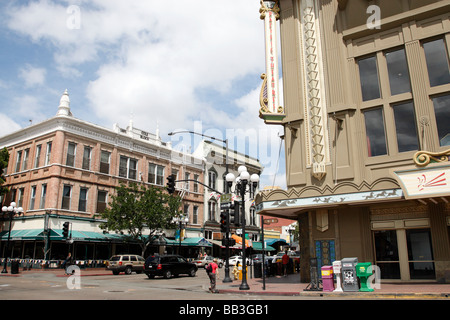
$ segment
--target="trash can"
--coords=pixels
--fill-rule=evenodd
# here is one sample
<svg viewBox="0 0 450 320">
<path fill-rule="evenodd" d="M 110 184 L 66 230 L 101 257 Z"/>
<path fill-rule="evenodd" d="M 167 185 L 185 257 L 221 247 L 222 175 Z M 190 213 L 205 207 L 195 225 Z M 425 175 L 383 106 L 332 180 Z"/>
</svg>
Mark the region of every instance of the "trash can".
<svg viewBox="0 0 450 320">
<path fill-rule="evenodd" d="M 255 260 L 253 265 L 254 271 L 254 277 L 257 278 L 262 278 L 262 264 L 261 262 L 257 262 Z"/>
<path fill-rule="evenodd" d="M 358 263 L 358 259 L 354 257 L 355 258 L 345 258 L 341 260 L 342 265 L 343 289 L 345 291 L 350 291 L 352 292 L 359 291 L 358 279 L 356 273 L 356 266 Z"/>
<path fill-rule="evenodd" d="M 360 280 L 360 290 L 358 291 L 365 292 L 373 292 L 374 290 L 370 285 L 369 287 L 368 279 L 372 274 L 372 264 L 369 262 L 366 262 L 362 263 L 358 263 L 356 266 L 356 274 Z"/>
<path fill-rule="evenodd" d="M 333 267 L 331 266 L 322 266 L 321 269 L 322 281 L 323 291 L 326 292 L 330 292 L 334 291 L 334 284 L 333 271 Z"/>
<path fill-rule="evenodd" d="M 12 260 L 11 263 L 11 274 L 18 274 L 19 272 L 19 261 L 17 260 Z"/>
<path fill-rule="evenodd" d="M 334 261 L 333 264 L 333 273 L 335 274 L 336 280 L 336 290 L 335 288 L 334 292 L 341 292 L 343 291 L 341 285 L 341 273 L 342 265 L 341 261 Z"/>
</svg>

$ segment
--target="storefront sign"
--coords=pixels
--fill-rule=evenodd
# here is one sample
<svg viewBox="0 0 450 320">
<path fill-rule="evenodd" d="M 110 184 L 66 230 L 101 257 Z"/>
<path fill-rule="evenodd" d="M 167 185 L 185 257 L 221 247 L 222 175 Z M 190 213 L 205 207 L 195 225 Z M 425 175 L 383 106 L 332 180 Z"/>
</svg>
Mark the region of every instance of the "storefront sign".
<svg viewBox="0 0 450 320">
<path fill-rule="evenodd" d="M 440 166 L 438 167 L 423 169 L 417 169 L 394 172 L 400 182 L 406 198 L 420 198 L 427 197 L 448 196 L 450 193 L 450 166 Z"/>
</svg>

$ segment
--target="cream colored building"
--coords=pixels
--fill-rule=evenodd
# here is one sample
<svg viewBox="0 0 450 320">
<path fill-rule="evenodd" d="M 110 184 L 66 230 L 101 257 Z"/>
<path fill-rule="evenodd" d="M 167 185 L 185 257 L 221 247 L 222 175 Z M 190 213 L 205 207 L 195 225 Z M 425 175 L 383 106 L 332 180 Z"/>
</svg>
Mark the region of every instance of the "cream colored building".
<svg viewBox="0 0 450 320">
<path fill-rule="evenodd" d="M 264 106 L 266 90 L 261 90 L 261 117 L 269 124 L 282 125 L 285 131 L 286 173 L 288 190 L 262 191 L 257 198 L 257 210 L 261 214 L 298 220 L 300 225 L 301 269 L 302 281 L 309 282 L 309 258 L 318 258 L 319 265 L 330 265 L 332 261 L 348 257 L 357 257 L 359 262 L 371 262 L 380 267 L 382 279 L 394 281 L 425 281 L 450 282 L 450 135 L 450 82 L 449 63 L 450 41 L 450 0 L 422 0 L 369 1 L 365 0 L 280 0 L 272 10 L 279 20 L 281 39 L 281 59 L 284 93 L 282 106 L 272 112 Z M 262 18 L 270 11 L 262 5 Z"/>
</svg>

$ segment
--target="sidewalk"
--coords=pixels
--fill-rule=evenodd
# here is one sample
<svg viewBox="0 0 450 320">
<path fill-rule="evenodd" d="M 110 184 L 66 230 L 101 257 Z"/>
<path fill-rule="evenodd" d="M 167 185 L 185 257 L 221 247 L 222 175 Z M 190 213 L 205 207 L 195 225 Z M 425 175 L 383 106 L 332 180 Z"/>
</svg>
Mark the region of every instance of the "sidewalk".
<svg viewBox="0 0 450 320">
<path fill-rule="evenodd" d="M 285 277 L 280 276 L 270 277 L 265 279 L 265 291 L 263 288 L 263 282 L 262 278 L 247 279 L 247 283 L 251 290 L 239 290 L 242 280 L 235 280 L 231 283 L 223 283 L 222 279 L 217 280 L 217 287 L 220 293 L 234 293 L 262 295 L 308 296 L 311 297 L 338 297 L 346 299 L 375 299 L 379 298 L 390 299 L 450 299 L 450 284 L 439 284 L 435 282 L 419 283 L 381 283 L 381 288 L 373 290 L 375 292 L 334 292 L 312 291 L 305 291 L 309 284 L 300 282 L 298 274 L 292 274 Z"/>
<path fill-rule="evenodd" d="M 373 292 L 334 292 L 312 291 L 305 291 L 309 284 L 307 283 L 300 283 L 299 274 L 291 274 L 286 277 L 278 276 L 272 276 L 265 279 L 265 291 L 263 288 L 263 278 L 248 278 L 247 283 L 250 289 L 248 290 L 239 290 L 242 280 L 234 280 L 230 283 L 223 283 L 223 272 L 217 282 L 217 288 L 220 294 L 228 294 L 226 293 L 249 295 L 288 296 L 304 296 L 321 298 L 322 297 L 352 299 L 435 299 L 450 300 L 450 284 L 439 284 L 435 282 L 401 283 L 381 283 L 381 288 L 377 289 Z M 21 267 L 19 274 L 11 274 L 9 269 L 7 274 L 0 274 L 2 276 L 18 277 L 28 273 L 52 272 L 58 277 L 68 277 L 64 274 L 62 269 L 35 269 L 23 271 Z M 112 272 L 102 268 L 85 268 L 81 270 L 81 277 L 90 276 L 110 276 Z"/>
</svg>

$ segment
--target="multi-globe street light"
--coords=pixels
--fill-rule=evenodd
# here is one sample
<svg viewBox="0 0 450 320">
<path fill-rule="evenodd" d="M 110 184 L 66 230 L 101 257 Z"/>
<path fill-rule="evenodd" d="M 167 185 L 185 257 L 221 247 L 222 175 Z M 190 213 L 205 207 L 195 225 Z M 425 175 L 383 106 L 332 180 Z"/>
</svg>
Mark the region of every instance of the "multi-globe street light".
<svg viewBox="0 0 450 320">
<path fill-rule="evenodd" d="M 259 179 L 259 174 L 254 174 L 250 175 L 248 172 L 246 167 L 242 165 L 238 169 L 239 175 L 236 179 L 233 173 L 227 173 L 226 178 L 227 184 L 230 190 L 234 181 L 235 183 L 235 193 L 239 195 L 241 199 L 241 207 L 242 243 L 243 263 L 242 278 L 242 282 L 239 288 L 241 290 L 250 290 L 249 286 L 247 282 L 247 269 L 246 271 L 247 263 L 246 256 L 245 233 L 245 227 L 246 223 L 245 214 L 245 194 L 249 191 L 249 197 L 252 198 L 256 189 L 258 185 Z M 249 188 L 247 190 L 247 184 Z"/>
<path fill-rule="evenodd" d="M 12 225 L 12 221 L 14 216 L 16 215 L 20 215 L 24 213 L 24 211 L 22 207 L 17 207 L 16 203 L 15 202 L 11 202 L 9 206 L 4 206 L 2 207 L 2 211 L 4 216 L 8 215 L 9 217 L 9 229 L 7 242 L 5 258 L 4 263 L 4 267 L 2 271 L 2 273 L 8 273 L 7 268 L 7 263 L 9 251 L 10 240 Z"/>
</svg>

